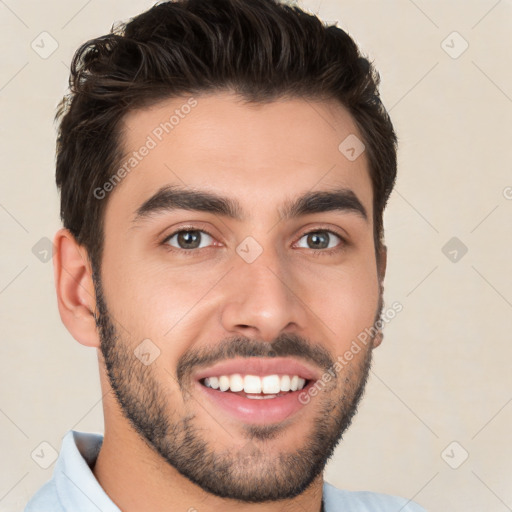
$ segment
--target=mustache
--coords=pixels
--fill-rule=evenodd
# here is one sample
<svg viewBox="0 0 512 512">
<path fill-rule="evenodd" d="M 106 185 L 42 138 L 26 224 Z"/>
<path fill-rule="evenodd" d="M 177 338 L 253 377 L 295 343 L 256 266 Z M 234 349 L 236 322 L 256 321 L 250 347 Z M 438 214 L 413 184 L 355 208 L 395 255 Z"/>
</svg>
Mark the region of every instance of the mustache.
<svg viewBox="0 0 512 512">
<path fill-rule="evenodd" d="M 284 333 L 271 342 L 260 341 L 242 336 L 237 336 L 226 339 L 213 346 L 207 346 L 196 350 L 192 350 L 180 357 L 177 366 L 177 380 L 180 385 L 197 367 L 209 366 L 227 359 L 238 357 L 244 358 L 257 357 L 285 357 L 294 356 L 312 363 L 325 371 L 335 364 L 334 358 L 327 349 L 317 344 L 313 344 L 307 339 L 292 333 Z"/>
</svg>

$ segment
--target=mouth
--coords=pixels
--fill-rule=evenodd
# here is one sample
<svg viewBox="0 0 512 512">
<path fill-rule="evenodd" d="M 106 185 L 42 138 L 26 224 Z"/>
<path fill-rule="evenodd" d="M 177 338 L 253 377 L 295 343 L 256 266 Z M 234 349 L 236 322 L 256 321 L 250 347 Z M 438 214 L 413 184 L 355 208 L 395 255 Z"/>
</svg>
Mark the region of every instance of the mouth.
<svg viewBox="0 0 512 512">
<path fill-rule="evenodd" d="M 212 412 L 216 415 L 225 413 L 246 424 L 274 424 L 282 422 L 298 413 L 306 405 L 299 400 L 300 394 L 305 392 L 316 381 L 318 372 L 301 362 L 287 358 L 248 358 L 230 360 L 205 369 L 195 375 L 196 386 L 203 397 L 212 404 Z"/>
<path fill-rule="evenodd" d="M 283 375 L 275 374 L 262 376 L 254 375 L 243 375 L 236 373 L 237 374 L 207 377 L 199 381 L 203 386 L 223 392 L 235 393 L 239 396 L 243 396 L 249 399 L 271 399 L 301 390 L 309 383 L 309 379 L 305 379 L 296 375 Z"/>
</svg>

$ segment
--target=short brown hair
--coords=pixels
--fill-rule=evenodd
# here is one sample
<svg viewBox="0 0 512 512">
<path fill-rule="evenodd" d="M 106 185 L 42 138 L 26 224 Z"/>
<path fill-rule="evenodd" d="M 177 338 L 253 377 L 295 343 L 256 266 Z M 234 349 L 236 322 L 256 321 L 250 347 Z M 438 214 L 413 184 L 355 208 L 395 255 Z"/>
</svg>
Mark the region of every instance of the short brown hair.
<svg viewBox="0 0 512 512">
<path fill-rule="evenodd" d="M 64 225 L 87 250 L 91 263 L 99 270 L 103 243 L 103 220 L 107 200 L 98 200 L 93 192 L 114 174 L 121 161 L 120 121 L 128 112 L 161 100 L 188 94 L 231 90 L 249 102 L 266 102 L 285 97 L 316 99 L 337 99 L 348 109 L 363 137 L 369 162 L 373 191 L 375 249 L 379 249 L 383 241 L 383 212 L 396 178 L 396 136 L 387 112 L 380 100 L 378 89 L 380 78 L 370 61 L 362 56 L 352 38 L 339 27 L 325 25 L 315 16 L 275 0 L 181 0 L 160 3 L 103 36 L 88 41 L 77 50 L 71 63 L 70 92 L 60 103 L 56 117 L 60 122 L 57 144 L 56 181 L 61 193 L 61 217 Z"/>
</svg>

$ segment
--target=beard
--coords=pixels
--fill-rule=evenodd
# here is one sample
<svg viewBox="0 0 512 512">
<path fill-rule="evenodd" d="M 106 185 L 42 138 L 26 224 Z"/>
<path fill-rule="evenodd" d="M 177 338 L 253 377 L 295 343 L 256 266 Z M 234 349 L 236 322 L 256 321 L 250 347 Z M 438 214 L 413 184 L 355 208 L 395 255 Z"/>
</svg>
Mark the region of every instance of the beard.
<svg viewBox="0 0 512 512">
<path fill-rule="evenodd" d="M 197 423 L 195 413 L 179 412 L 180 403 L 174 407 L 169 392 L 164 391 L 162 376 L 157 377 L 154 364 L 146 366 L 134 356 L 134 345 L 121 337 L 114 324 L 105 302 L 99 277 L 95 276 L 97 308 L 96 322 L 101 340 L 100 347 L 109 381 L 123 415 L 146 444 L 182 475 L 209 493 L 220 497 L 254 503 L 290 499 L 304 492 L 323 470 L 345 431 L 349 427 L 363 393 L 371 365 L 372 343 L 368 343 L 365 354 L 362 350 L 359 359 L 346 366 L 327 383 L 316 399 L 305 406 L 313 409 L 303 436 L 304 443 L 292 451 L 280 451 L 267 443 L 282 436 L 286 438 L 287 422 L 269 425 L 244 425 L 243 430 L 247 443 L 241 448 L 235 448 L 235 439 L 222 449 L 214 449 L 215 434 Z M 191 395 L 192 384 L 191 373 L 200 366 L 235 357 L 273 357 L 296 356 L 316 365 L 326 371 L 335 364 L 335 359 L 326 349 L 294 334 L 287 334 L 278 337 L 271 343 L 239 336 L 199 350 L 189 350 L 178 362 L 175 376 L 170 375 L 178 384 L 179 390 L 171 395 L 185 404 L 196 399 Z"/>
</svg>

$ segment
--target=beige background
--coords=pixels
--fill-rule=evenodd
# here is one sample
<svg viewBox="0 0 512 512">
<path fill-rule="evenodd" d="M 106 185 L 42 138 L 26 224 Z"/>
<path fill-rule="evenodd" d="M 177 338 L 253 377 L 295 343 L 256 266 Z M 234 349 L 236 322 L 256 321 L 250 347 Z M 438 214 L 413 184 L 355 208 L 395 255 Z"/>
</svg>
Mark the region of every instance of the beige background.
<svg viewBox="0 0 512 512">
<path fill-rule="evenodd" d="M 385 343 L 376 351 L 374 368 L 360 412 L 328 468 L 325 479 L 342 488 L 378 491 L 413 498 L 431 511 L 512 511 L 512 445 L 510 439 L 512 412 L 511 342 L 512 322 L 512 140 L 512 2 L 491 0 L 412 1 L 308 0 L 299 4 L 347 30 L 373 59 L 382 76 L 382 95 L 400 137 L 399 179 L 385 218 L 389 259 L 385 302 L 402 302 L 404 310 L 386 327 Z M 102 431 L 101 397 L 95 352 L 76 343 L 60 323 L 56 305 L 51 261 L 44 263 L 44 237 L 52 238 L 59 225 L 58 198 L 54 184 L 55 105 L 66 89 L 68 64 L 75 49 L 85 40 L 107 32 L 114 21 L 127 19 L 151 6 L 153 1 L 51 0 L 39 3 L 20 0 L 0 0 L 1 65 L 0 70 L 1 159 L 0 224 L 2 245 L 0 282 L 1 346 L 0 428 L 1 434 L 0 511 L 20 511 L 37 488 L 52 475 L 53 465 L 43 470 L 30 456 L 35 449 L 51 463 L 51 450 L 42 441 L 58 449 L 67 430 Z M 44 37 L 46 51 L 51 50 L 51 41 L 44 31 L 59 43 L 55 52 L 43 59 L 30 45 Z M 469 249 L 465 256 L 454 246 L 444 252 L 460 259 L 453 263 L 441 249 L 454 236 Z M 455 470 L 462 460 L 467 450 L 469 458 Z"/>
</svg>

